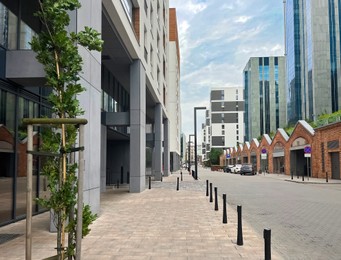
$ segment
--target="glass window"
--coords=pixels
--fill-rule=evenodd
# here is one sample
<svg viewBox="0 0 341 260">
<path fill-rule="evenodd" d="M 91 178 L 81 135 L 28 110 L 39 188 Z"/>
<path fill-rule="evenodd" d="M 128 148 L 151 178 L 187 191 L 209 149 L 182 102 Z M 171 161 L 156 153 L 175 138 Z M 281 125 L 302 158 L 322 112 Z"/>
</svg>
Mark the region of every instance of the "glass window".
<svg viewBox="0 0 341 260">
<path fill-rule="evenodd" d="M 5 112 L 6 115 L 5 124 L 8 130 L 14 132 L 15 126 L 15 95 L 7 92 L 5 98 L 6 105 Z"/>
<path fill-rule="evenodd" d="M 31 42 L 34 35 L 36 35 L 36 34 L 27 24 L 22 21 L 21 20 L 20 29 L 20 44 L 19 48 L 22 49 L 31 49 L 31 47 L 30 42 Z"/>
<path fill-rule="evenodd" d="M 17 49 L 17 29 L 18 19 L 16 15 L 15 15 L 0 3 L 0 44 L 9 49 Z"/>
<path fill-rule="evenodd" d="M 131 0 L 121 0 L 121 2 L 127 15 L 130 22 L 132 22 L 133 18 L 133 4 Z"/>
</svg>

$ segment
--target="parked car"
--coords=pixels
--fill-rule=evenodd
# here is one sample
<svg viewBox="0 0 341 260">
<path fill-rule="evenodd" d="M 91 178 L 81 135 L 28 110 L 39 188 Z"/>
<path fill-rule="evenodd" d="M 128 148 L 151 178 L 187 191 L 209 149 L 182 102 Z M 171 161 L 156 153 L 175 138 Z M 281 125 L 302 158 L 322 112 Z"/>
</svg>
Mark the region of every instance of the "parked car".
<svg viewBox="0 0 341 260">
<path fill-rule="evenodd" d="M 229 173 L 231 172 L 231 167 L 232 169 L 233 165 L 226 165 L 228 166 L 224 166 L 223 169 L 224 172 Z"/>
<path fill-rule="evenodd" d="M 239 173 L 241 169 L 242 164 L 241 166 L 241 164 L 237 164 L 232 167 L 231 168 L 231 173 Z"/>
<path fill-rule="evenodd" d="M 243 175 L 249 174 L 253 175 L 255 174 L 255 170 L 252 164 L 243 164 L 240 170 L 240 174 Z"/>
</svg>

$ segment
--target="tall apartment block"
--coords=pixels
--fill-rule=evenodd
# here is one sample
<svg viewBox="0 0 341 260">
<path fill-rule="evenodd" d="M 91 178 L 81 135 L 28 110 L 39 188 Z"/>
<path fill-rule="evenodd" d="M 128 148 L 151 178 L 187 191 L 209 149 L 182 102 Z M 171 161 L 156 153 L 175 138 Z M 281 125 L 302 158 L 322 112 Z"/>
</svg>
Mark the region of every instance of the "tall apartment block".
<svg viewBox="0 0 341 260">
<path fill-rule="evenodd" d="M 224 148 L 233 147 L 240 143 L 244 143 L 244 99 L 243 88 L 239 87 L 229 88 L 217 88 L 211 89 L 210 102 L 210 149 L 215 148 Z"/>
<path fill-rule="evenodd" d="M 173 169 L 176 169 L 177 158 L 180 152 L 179 145 L 170 143 L 171 134 L 175 142 L 180 142 L 179 121 L 171 120 L 169 113 L 180 114 L 179 103 L 179 50 L 177 42 L 175 15 L 169 16 L 168 0 L 94 0 L 81 2 L 82 7 L 70 14 L 71 22 L 68 31 L 81 31 L 86 25 L 101 32 L 104 43 L 102 53 L 90 52 L 79 46 L 83 61 L 83 70 L 80 82 L 87 90 L 78 97 L 85 112 L 84 116 L 88 121 L 85 130 L 85 170 L 84 201 L 98 214 L 100 206 L 100 192 L 118 181 L 129 185 L 130 192 L 140 192 L 145 189 L 146 173 L 152 172 L 156 180 L 161 180 L 161 176 L 170 174 L 171 148 L 174 153 Z M 21 118 L 52 116 L 52 110 L 47 98 L 51 90 L 45 86 L 45 75 L 41 65 L 36 61 L 34 52 L 30 50 L 30 39 L 41 30 L 40 21 L 32 14 L 38 10 L 38 0 L 0 0 L 0 206 L 0 225 L 21 219 L 25 213 L 25 202 L 26 150 L 25 128 L 21 122 Z M 34 197 L 40 197 L 43 193 L 44 176 L 40 176 L 41 159 L 36 157 L 34 167 Z M 38 205 L 34 205 L 34 214 L 42 210 Z"/>
<path fill-rule="evenodd" d="M 169 10 L 169 54 L 168 61 L 169 59 L 168 71 L 169 79 L 167 99 L 167 110 L 169 111 L 170 131 L 170 170 L 175 171 L 180 169 L 181 153 L 180 143 L 181 141 L 180 137 L 181 135 L 181 117 L 180 94 L 180 54 L 178 34 L 177 28 L 176 9 L 171 7 Z"/>
<path fill-rule="evenodd" d="M 268 134 L 271 132 L 276 132 L 279 127 L 283 127 L 287 124 L 286 119 L 286 99 L 285 76 L 285 58 L 281 56 L 279 57 L 251 57 L 245 67 L 243 72 L 244 82 L 245 108 L 245 140 L 250 142 L 253 138 L 257 138 L 261 135 Z"/>
<path fill-rule="evenodd" d="M 340 43 L 341 25 L 340 21 L 341 11 L 340 1 L 333 0 L 325 1 L 320 1 L 284 0 L 285 24 L 285 31 L 287 78 L 288 112 L 288 122 L 293 123 L 300 119 L 307 119 L 314 120 L 318 116 L 324 113 L 331 113 L 340 109 L 341 99 L 340 91 L 341 86 L 340 63 Z"/>
</svg>

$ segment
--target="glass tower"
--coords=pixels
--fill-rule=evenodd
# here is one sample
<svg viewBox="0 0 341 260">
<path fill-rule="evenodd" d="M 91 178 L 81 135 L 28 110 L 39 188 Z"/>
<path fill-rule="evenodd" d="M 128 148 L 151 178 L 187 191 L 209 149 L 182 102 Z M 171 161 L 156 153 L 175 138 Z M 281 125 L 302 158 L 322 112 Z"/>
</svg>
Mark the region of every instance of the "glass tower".
<svg viewBox="0 0 341 260">
<path fill-rule="evenodd" d="M 314 120 L 320 115 L 326 113 L 331 113 L 339 110 L 340 97 L 338 95 L 340 83 L 340 78 L 338 72 L 340 69 L 340 44 L 340 9 L 341 1 L 330 0 L 326 1 L 296 0 L 285 0 L 284 5 L 285 10 L 286 60 L 287 77 L 286 79 L 288 122 L 293 124 L 301 119 Z"/>
<path fill-rule="evenodd" d="M 254 138 L 256 138 L 263 134 L 269 134 L 286 125 L 286 99 L 285 76 L 285 58 L 282 56 L 278 57 L 251 57 L 243 71 L 244 81 L 245 111 L 244 115 L 245 125 L 245 140 L 250 141 Z"/>
</svg>

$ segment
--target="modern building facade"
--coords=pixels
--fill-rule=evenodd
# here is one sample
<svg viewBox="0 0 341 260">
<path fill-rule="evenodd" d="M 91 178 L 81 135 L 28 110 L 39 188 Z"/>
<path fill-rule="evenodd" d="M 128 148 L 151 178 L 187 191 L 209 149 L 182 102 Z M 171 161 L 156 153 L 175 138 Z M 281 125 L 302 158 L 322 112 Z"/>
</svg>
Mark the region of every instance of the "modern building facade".
<svg viewBox="0 0 341 260">
<path fill-rule="evenodd" d="M 169 61 L 168 70 L 169 80 L 169 84 L 167 96 L 167 110 L 169 111 L 170 131 L 170 170 L 175 171 L 180 169 L 181 155 L 180 141 L 181 125 L 181 117 L 180 94 L 180 54 L 178 34 L 177 28 L 176 9 L 171 7 L 169 10 L 169 55 L 168 57 Z"/>
<path fill-rule="evenodd" d="M 244 143 L 244 99 L 243 88 L 239 87 L 232 87 L 230 88 L 217 88 L 211 89 L 210 104 L 210 149 L 215 148 L 225 148 L 232 147 L 240 143 Z"/>
<path fill-rule="evenodd" d="M 170 104 L 173 88 L 178 88 L 178 78 L 175 83 L 169 84 L 169 77 L 178 77 L 177 72 L 170 73 L 170 60 L 175 64 L 179 62 L 178 50 L 174 51 L 174 45 L 170 51 L 169 34 L 169 13 L 168 0 L 121 0 L 117 1 L 103 0 L 81 1 L 82 7 L 71 15 L 70 31 L 81 31 L 86 25 L 101 32 L 104 43 L 102 52 L 89 52 L 80 46 L 79 50 L 83 58 L 83 71 L 80 82 L 87 90 L 78 97 L 85 112 L 84 116 L 88 121 L 85 130 L 85 169 L 84 202 L 90 205 L 93 212 L 98 213 L 100 209 L 100 192 L 118 181 L 128 184 L 130 192 L 142 192 L 145 188 L 147 172 L 153 174 L 156 180 L 161 180 L 162 175 L 166 176 L 170 174 L 170 137 L 171 121 L 169 115 Z M 47 97 L 51 90 L 44 86 L 44 72 L 41 65 L 37 62 L 29 44 L 31 37 L 40 30 L 40 22 L 32 15 L 38 8 L 38 2 L 34 0 L 0 0 L 0 176 L 0 225 L 25 217 L 25 182 L 26 138 L 25 129 L 21 122 L 21 118 L 51 116 L 52 112 Z M 46 189 L 44 176 L 40 176 L 40 158 L 35 158 L 34 169 L 35 180 L 33 185 L 36 197 L 42 196 Z M 34 205 L 35 214 L 42 210 L 38 205 Z M 181 128 L 175 124 L 176 129 Z M 35 129 L 37 133 L 41 130 Z"/>
<path fill-rule="evenodd" d="M 287 77 L 286 81 L 287 91 L 288 122 L 293 124 L 298 120 L 303 119 L 314 120 L 320 115 L 326 113 L 331 113 L 339 110 L 341 102 L 340 88 L 341 83 L 340 74 L 340 31 L 341 2 L 336 0 L 320 1 L 284 0 L 285 24 L 286 61 Z"/>
<path fill-rule="evenodd" d="M 201 136 L 202 138 L 202 159 L 203 161 L 207 161 L 209 159 L 210 149 L 210 144 L 211 138 L 210 133 L 211 128 L 210 123 L 210 110 L 206 110 L 205 113 L 205 123 L 202 124 Z"/>
<path fill-rule="evenodd" d="M 279 57 L 251 57 L 245 67 L 243 72 L 244 82 L 245 108 L 245 140 L 249 141 L 262 135 L 276 132 L 278 128 L 286 126 L 286 99 L 285 76 L 285 58 L 281 56 Z"/>
</svg>

